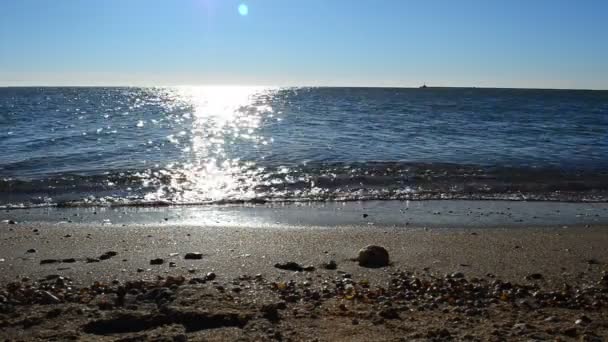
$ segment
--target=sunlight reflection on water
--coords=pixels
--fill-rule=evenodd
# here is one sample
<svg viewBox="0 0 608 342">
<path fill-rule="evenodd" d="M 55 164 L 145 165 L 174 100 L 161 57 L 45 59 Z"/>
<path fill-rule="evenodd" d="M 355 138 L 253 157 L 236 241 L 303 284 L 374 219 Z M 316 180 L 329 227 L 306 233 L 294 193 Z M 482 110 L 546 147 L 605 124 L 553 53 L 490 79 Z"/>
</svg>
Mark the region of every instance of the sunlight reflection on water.
<svg viewBox="0 0 608 342">
<path fill-rule="evenodd" d="M 186 162 L 167 165 L 167 169 L 149 177 L 148 182 L 156 183 L 157 191 L 148 194 L 145 200 L 169 201 L 176 203 L 189 203 L 236 199 L 250 199 L 255 197 L 254 189 L 262 169 L 256 169 L 254 162 L 243 162 L 239 158 L 232 156 L 229 150 L 239 144 L 246 144 L 254 147 L 268 144 L 272 141 L 260 134 L 259 130 L 264 119 L 273 117 L 273 108 L 269 105 L 270 99 L 277 90 L 272 88 L 218 86 L 220 87 L 175 87 L 176 100 L 189 104 L 192 108 L 191 113 L 182 114 L 193 122 L 189 131 L 180 133 L 187 139 L 180 139 L 174 135 L 167 137 L 170 142 L 179 146 L 186 157 Z"/>
</svg>

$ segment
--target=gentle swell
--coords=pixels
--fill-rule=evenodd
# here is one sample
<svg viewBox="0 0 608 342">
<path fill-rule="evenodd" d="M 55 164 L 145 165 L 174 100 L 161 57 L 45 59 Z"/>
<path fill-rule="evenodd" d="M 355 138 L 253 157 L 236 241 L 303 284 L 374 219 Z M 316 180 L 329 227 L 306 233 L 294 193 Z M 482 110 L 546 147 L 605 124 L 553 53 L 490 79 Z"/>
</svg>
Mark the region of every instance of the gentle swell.
<svg viewBox="0 0 608 342">
<path fill-rule="evenodd" d="M 284 168 L 266 169 L 258 173 L 241 171 L 228 175 L 235 181 L 231 189 L 198 188 L 197 179 L 187 179 L 182 173 L 173 173 L 166 170 L 128 171 L 97 175 L 81 175 L 65 174 L 39 180 L 27 180 L 9 179 L 0 180 L 0 205 L 4 208 L 24 208 L 38 206 L 149 206 L 284 202 L 392 200 L 466 199 L 487 200 L 530 200 L 596 202 L 608 201 L 608 173 L 599 171 L 565 171 L 557 169 L 494 167 L 484 167 L 469 165 L 421 163 L 368 162 L 347 164 L 340 163 Z"/>
</svg>

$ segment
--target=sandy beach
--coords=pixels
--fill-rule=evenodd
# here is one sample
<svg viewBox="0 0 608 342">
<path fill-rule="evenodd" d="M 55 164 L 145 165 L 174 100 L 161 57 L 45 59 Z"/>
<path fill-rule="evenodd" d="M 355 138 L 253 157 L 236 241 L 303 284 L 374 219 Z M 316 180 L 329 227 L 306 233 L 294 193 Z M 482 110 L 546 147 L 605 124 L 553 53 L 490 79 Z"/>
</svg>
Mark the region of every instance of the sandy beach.
<svg viewBox="0 0 608 342">
<path fill-rule="evenodd" d="M 60 218 L 74 215 L 75 211 L 59 211 L 61 217 L 45 222 L 6 221 L 0 228 L 2 300 L 0 335 L 10 340 L 149 340 L 370 340 L 453 339 L 457 340 L 602 339 L 608 334 L 607 293 L 608 232 L 600 214 L 598 224 L 570 225 L 531 225 L 527 216 L 515 219 L 520 225 L 512 226 L 500 215 L 495 215 L 496 221 L 505 220 L 505 226 L 481 227 L 475 224 L 419 226 L 384 224 L 379 219 L 371 224 L 348 223 L 334 226 L 286 225 L 281 229 L 258 224 L 217 227 L 174 222 L 176 215 L 160 223 L 135 224 L 133 220 L 110 224 L 63 222 Z M 365 245 L 382 245 L 390 254 L 390 265 L 377 268 L 362 267 L 353 258 Z M 354 205 L 342 211 L 359 213 L 360 219 L 369 220 L 392 204 L 366 208 L 363 215 Z M 496 212 L 496 205 L 514 206 L 508 203 L 488 203 L 480 212 Z M 455 217 L 463 203 L 458 202 L 449 209 Z M 426 204 L 425 209 L 441 217 L 431 203 Z M 119 220 L 106 212 L 99 220 Z M 299 215 L 281 213 L 293 219 Z M 586 207 L 582 204 L 572 212 Z"/>
</svg>

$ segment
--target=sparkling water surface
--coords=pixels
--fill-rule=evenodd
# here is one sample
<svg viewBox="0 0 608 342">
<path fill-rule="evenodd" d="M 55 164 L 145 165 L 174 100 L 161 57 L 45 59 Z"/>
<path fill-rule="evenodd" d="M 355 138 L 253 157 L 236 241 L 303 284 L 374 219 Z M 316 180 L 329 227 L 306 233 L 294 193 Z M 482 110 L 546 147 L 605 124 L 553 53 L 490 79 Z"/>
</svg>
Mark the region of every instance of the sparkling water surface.
<svg viewBox="0 0 608 342">
<path fill-rule="evenodd" d="M 0 204 L 6 208 L 48 205 L 150 205 L 279 201 L 460 198 L 477 199 L 540 199 L 578 201 L 605 201 L 608 188 L 608 91 L 594 91 L 438 88 L 416 89 L 380 88 L 275 88 L 253 87 L 84 88 L 0 88 Z"/>
</svg>

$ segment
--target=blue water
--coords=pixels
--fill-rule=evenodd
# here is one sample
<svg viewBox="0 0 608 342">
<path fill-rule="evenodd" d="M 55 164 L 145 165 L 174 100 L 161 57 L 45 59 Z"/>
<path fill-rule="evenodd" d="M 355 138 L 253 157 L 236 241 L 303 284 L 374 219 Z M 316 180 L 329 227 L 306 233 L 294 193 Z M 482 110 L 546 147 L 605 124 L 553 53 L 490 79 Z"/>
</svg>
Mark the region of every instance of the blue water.
<svg viewBox="0 0 608 342">
<path fill-rule="evenodd" d="M 259 88 L 237 87 L 178 87 L 174 88 L 0 88 L 0 205 L 7 208 L 54 205 L 143 205 L 281 201 L 464 198 L 475 199 L 606 201 L 608 192 L 608 91 L 596 91 L 437 88 L 417 89 L 374 88 Z"/>
</svg>

